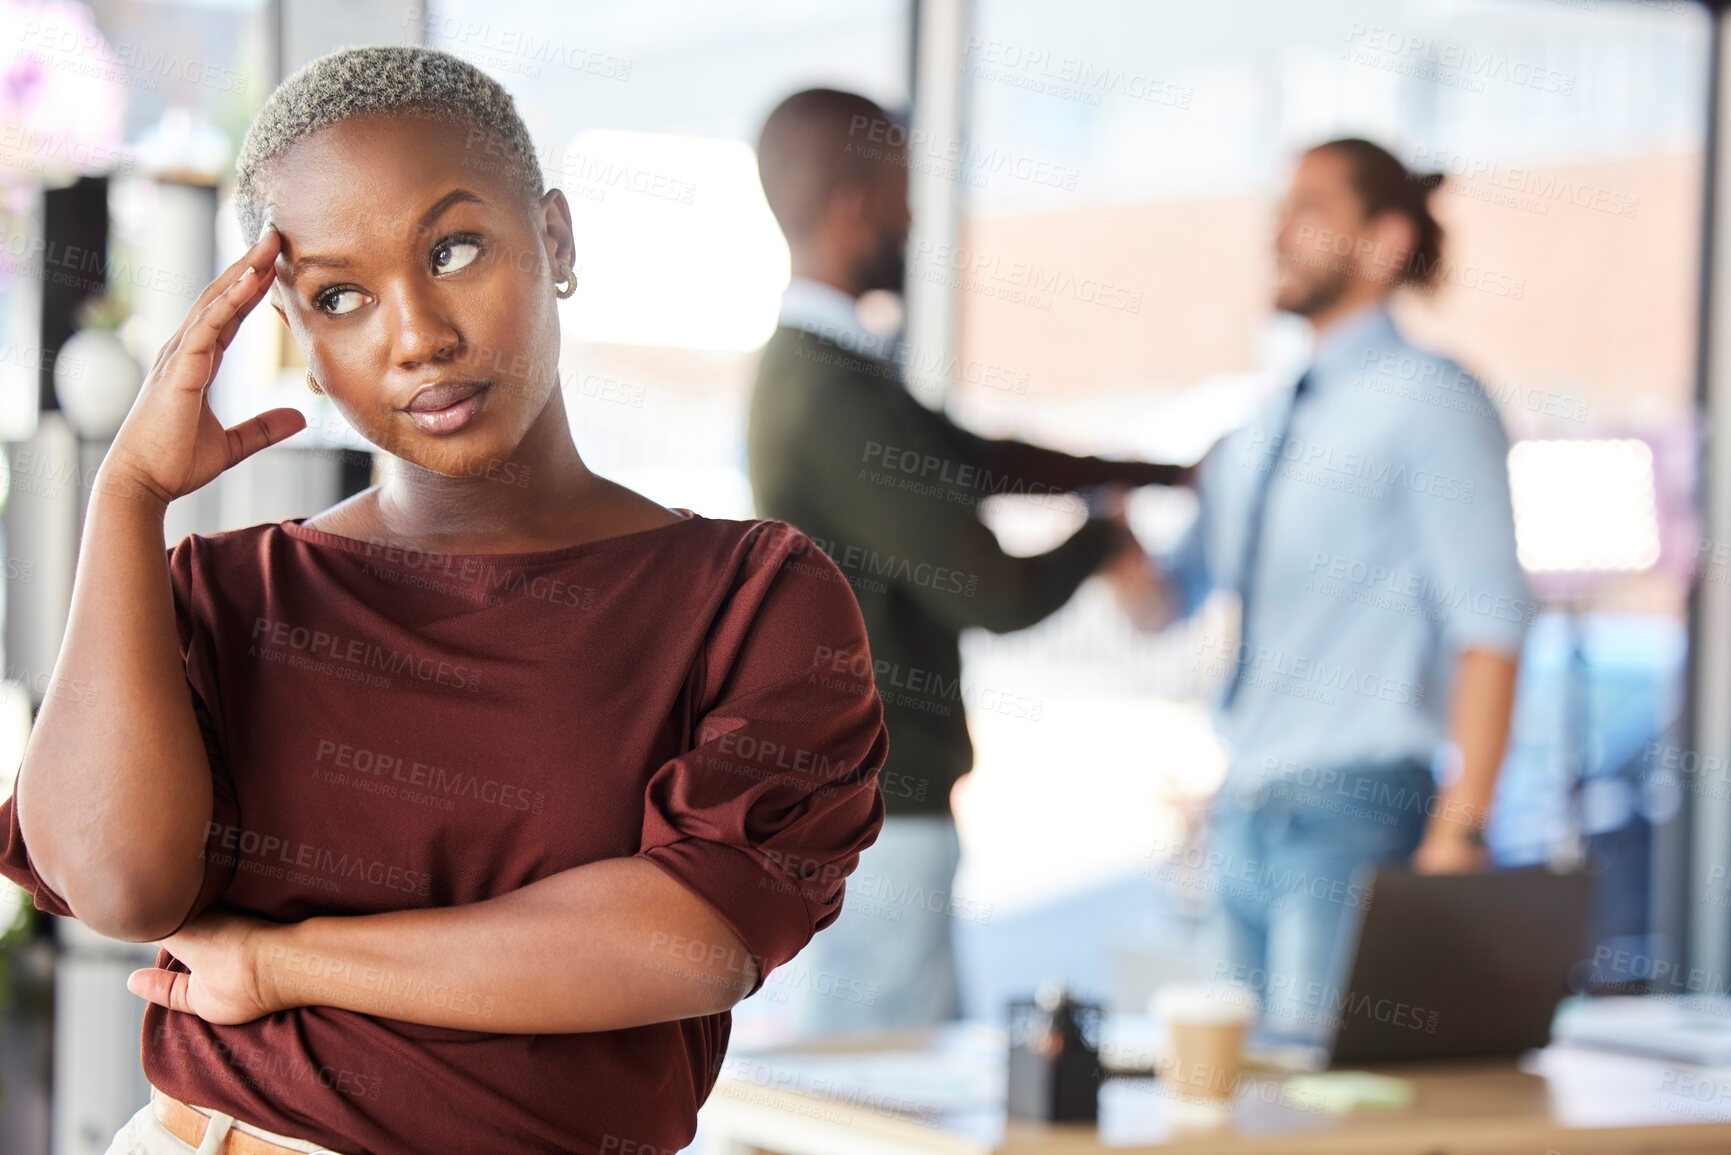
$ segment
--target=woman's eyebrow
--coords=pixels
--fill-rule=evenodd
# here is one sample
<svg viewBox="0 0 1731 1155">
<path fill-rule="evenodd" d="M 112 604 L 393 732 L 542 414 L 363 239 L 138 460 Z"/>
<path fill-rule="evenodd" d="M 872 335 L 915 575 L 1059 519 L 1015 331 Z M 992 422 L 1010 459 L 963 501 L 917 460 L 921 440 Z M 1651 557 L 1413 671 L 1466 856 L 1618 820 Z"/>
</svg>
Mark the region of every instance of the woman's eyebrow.
<svg viewBox="0 0 1731 1155">
<path fill-rule="evenodd" d="M 426 231 L 435 220 L 452 206 L 461 203 L 486 204 L 484 198 L 469 190 L 459 188 L 445 194 L 417 220 L 415 228 L 416 235 Z M 346 257 L 314 255 L 297 258 L 290 266 L 291 274 L 297 274 L 303 269 L 313 267 L 346 268 L 352 264 Z"/>
<path fill-rule="evenodd" d="M 435 220 L 448 209 L 458 203 L 486 204 L 485 199 L 470 190 L 459 188 L 447 193 L 421 216 L 417 222 L 417 230 L 424 230 Z"/>
</svg>

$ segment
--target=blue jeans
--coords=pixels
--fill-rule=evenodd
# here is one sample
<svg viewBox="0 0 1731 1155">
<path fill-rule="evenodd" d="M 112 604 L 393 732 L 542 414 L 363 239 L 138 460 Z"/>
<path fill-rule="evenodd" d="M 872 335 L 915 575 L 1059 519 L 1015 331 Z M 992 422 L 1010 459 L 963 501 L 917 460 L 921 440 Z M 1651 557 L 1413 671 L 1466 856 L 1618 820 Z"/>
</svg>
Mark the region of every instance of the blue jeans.
<svg viewBox="0 0 1731 1155">
<path fill-rule="evenodd" d="M 935 1025 L 959 1017 L 959 987 L 952 935 L 954 916 L 950 893 L 961 854 L 954 821 L 949 815 L 887 816 L 877 840 L 861 854 L 857 868 L 847 881 L 843 907 L 835 923 L 818 932 L 802 952 L 770 976 L 759 995 L 789 1003 L 795 1025 L 802 1035 Z"/>
<path fill-rule="evenodd" d="M 1430 767 L 1417 762 L 1310 773 L 1301 781 L 1274 781 L 1251 793 L 1224 787 L 1213 806 L 1210 862 L 1219 873 L 1215 931 L 1223 954 L 1213 976 L 1250 986 L 1262 996 L 1261 1034 L 1279 1041 L 1329 1045 L 1352 961 L 1346 956 L 1365 895 L 1363 867 L 1406 863 L 1419 844 L 1438 792 Z"/>
</svg>

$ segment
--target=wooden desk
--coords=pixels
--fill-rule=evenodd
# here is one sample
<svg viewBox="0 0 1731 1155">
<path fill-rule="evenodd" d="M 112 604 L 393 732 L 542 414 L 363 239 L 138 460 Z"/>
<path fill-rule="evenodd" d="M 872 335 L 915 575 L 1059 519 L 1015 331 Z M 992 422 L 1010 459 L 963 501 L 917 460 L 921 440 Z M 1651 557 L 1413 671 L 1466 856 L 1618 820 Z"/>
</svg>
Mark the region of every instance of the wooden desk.
<svg viewBox="0 0 1731 1155">
<path fill-rule="evenodd" d="M 701 1115 L 707 1155 L 907 1155 L 1097 1155 L 1173 1151 L 1196 1155 L 1724 1155 L 1731 1151 L 1731 1082 L 1679 1065 L 1556 1046 L 1513 1060 L 1375 1067 L 1413 1082 L 1416 1094 L 1412 1106 L 1329 1116 L 1284 1103 L 1280 1076 L 1246 1076 L 1230 1117 L 1208 1127 L 1187 1122 L 1158 1082 L 1148 1078 L 1111 1079 L 1102 1092 L 1100 1126 L 1049 1125 L 1006 1119 L 1002 1106 L 1002 1033 L 974 1026 L 937 1032 L 871 1036 L 731 1056 Z M 922 1103 L 922 1085 L 935 1092 Z"/>
</svg>

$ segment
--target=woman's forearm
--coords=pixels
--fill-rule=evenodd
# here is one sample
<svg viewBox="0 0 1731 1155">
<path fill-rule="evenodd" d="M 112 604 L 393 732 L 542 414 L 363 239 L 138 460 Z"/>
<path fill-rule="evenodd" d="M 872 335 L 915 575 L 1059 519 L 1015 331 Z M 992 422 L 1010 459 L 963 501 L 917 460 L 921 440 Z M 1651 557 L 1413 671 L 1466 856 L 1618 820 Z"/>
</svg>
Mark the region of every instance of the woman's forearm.
<svg viewBox="0 0 1731 1155">
<path fill-rule="evenodd" d="M 165 552 L 163 524 L 166 505 L 145 488 L 102 470 L 89 501 L 66 630 L 55 667 L 23 757 L 15 796 L 20 826 L 37 872 L 86 925 L 108 936 L 139 941 L 160 937 L 185 916 L 204 877 L 200 854 L 213 806 L 209 764 L 185 683 Z"/>
<path fill-rule="evenodd" d="M 456 907 L 310 919 L 301 923 L 261 929 L 252 951 L 262 1003 L 268 1007 L 331 1006 L 427 1025 L 500 1033 L 569 1033 L 620 1029 L 720 1012 L 734 1005 L 755 982 L 755 969 L 742 943 L 710 907 L 650 861 L 639 858 L 609 859 L 568 870 L 497 898 Z"/>
</svg>

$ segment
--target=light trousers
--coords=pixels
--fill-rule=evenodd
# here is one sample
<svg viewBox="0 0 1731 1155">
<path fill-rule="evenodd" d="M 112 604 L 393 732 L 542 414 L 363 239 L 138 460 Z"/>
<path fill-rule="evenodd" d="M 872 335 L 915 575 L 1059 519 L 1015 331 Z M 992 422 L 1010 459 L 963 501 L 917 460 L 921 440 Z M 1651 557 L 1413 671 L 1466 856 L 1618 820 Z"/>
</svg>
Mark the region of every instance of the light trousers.
<svg viewBox="0 0 1731 1155">
<path fill-rule="evenodd" d="M 209 1108 L 198 1108 L 214 1120 L 206 1127 L 203 1142 L 197 1147 L 187 1143 L 168 1131 L 155 1116 L 151 1104 L 147 1103 L 124 1124 L 114 1137 L 105 1155 L 213 1155 L 231 1130 L 238 1130 L 309 1155 L 343 1155 L 309 1141 L 282 1135 L 235 1120 L 232 1116 Z"/>
</svg>

